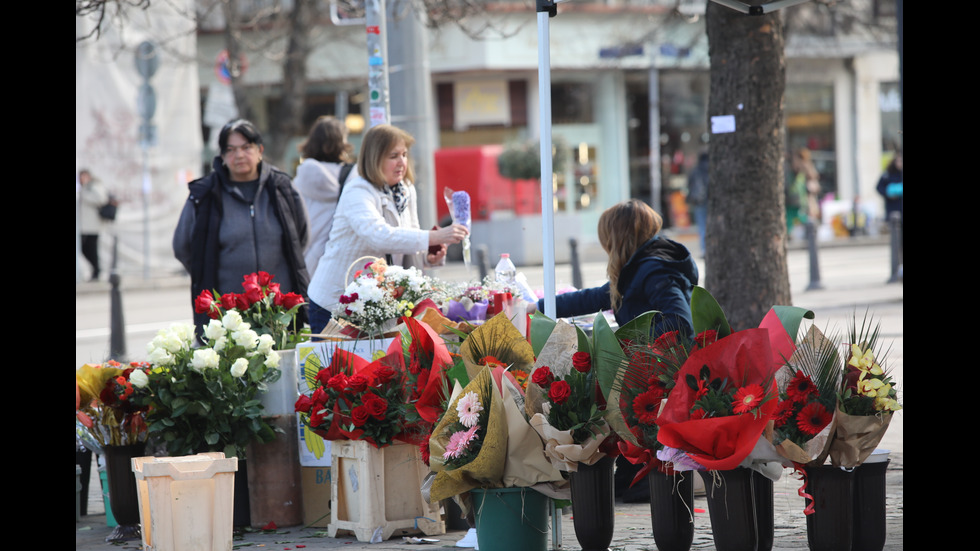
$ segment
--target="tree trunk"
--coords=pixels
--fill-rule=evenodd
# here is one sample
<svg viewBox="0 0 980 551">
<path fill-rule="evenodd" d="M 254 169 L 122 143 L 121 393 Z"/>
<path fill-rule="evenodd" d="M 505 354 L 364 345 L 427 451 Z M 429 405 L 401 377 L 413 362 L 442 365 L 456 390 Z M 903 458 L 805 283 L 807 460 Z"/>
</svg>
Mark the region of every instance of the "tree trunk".
<svg viewBox="0 0 980 551">
<path fill-rule="evenodd" d="M 786 226 L 783 188 L 784 136 L 785 43 L 780 12 L 759 16 L 749 16 L 708 1 L 706 17 L 711 73 L 709 117 L 734 115 L 735 132 L 713 134 L 710 143 L 710 184 L 706 246 L 706 287 L 719 302 L 735 330 L 757 326 L 772 304 L 791 304 L 786 258 Z"/>
<path fill-rule="evenodd" d="M 307 59 L 312 49 L 311 31 L 317 20 L 316 0 L 296 0 L 293 10 L 290 14 L 288 27 L 289 41 L 283 64 L 282 97 L 270 124 L 269 138 L 266 142 L 265 155 L 268 160 L 288 172 L 293 172 L 283 165 L 284 155 L 291 139 L 306 134 L 307 129 L 303 127 L 303 116 L 305 111 L 307 87 Z"/>
<path fill-rule="evenodd" d="M 241 81 L 243 74 L 241 63 L 243 52 L 240 37 L 240 11 L 236 0 L 228 0 L 221 3 L 225 22 L 224 34 L 226 50 L 228 54 L 228 62 L 229 75 L 235 101 L 239 114 L 239 118 L 252 120 L 252 111 L 247 99 L 243 83 Z"/>
</svg>

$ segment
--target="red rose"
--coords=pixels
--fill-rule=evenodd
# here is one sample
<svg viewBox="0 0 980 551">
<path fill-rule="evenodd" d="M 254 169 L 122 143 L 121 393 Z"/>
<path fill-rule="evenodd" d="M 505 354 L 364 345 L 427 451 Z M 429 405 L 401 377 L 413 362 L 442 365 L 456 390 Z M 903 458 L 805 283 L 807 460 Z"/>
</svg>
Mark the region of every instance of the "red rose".
<svg viewBox="0 0 980 551">
<path fill-rule="evenodd" d="M 571 392 L 570 386 L 567 382 L 562 380 L 554 383 L 549 390 L 548 395 L 550 400 L 555 404 L 560 405 L 566 402 L 570 396 Z"/>
<path fill-rule="evenodd" d="M 369 419 L 371 417 L 369 412 L 365 406 L 361 405 L 353 408 L 350 415 L 353 423 L 356 427 L 360 427 L 364 425 Z"/>
<path fill-rule="evenodd" d="M 236 295 L 233 293 L 226 293 L 222 295 L 221 294 L 220 299 L 221 307 L 227 310 L 231 309 L 236 308 L 237 304 L 236 299 Z"/>
<path fill-rule="evenodd" d="M 264 287 L 269 286 L 274 276 L 269 274 L 264 271 L 259 271 L 256 275 L 256 279 L 259 286 Z"/>
<path fill-rule="evenodd" d="M 541 366 L 534 371 L 532 375 L 532 382 L 537 385 L 543 388 L 546 388 L 555 380 L 549 366 Z"/>
<path fill-rule="evenodd" d="M 704 348 L 712 344 L 717 341 L 717 330 L 706 330 L 695 336 L 694 342 L 695 346 L 694 349 Z"/>
<path fill-rule="evenodd" d="M 388 404 L 387 400 L 369 392 L 363 398 L 363 405 L 371 416 L 378 420 L 383 420 L 387 412 Z"/>
<path fill-rule="evenodd" d="M 581 352 L 575 352 L 572 357 L 573 366 L 578 372 L 587 373 L 592 367 L 591 355 L 587 352 L 579 351 Z"/>
<path fill-rule="evenodd" d="M 313 428 L 319 428 L 324 424 L 326 419 L 330 414 L 330 410 L 324 408 L 320 409 L 312 412 L 310 416 L 310 426 Z"/>
<path fill-rule="evenodd" d="M 388 382 L 393 378 L 395 374 L 395 370 L 387 366 L 385 366 L 378 369 L 374 374 L 375 378 L 379 384 L 383 384 Z"/>
<path fill-rule="evenodd" d="M 243 312 L 247 310 L 251 307 L 252 303 L 244 294 L 235 294 L 234 296 L 236 305 L 235 306 L 237 309 Z"/>
<path fill-rule="evenodd" d="M 254 285 L 258 285 L 258 273 L 253 273 L 251 274 L 247 274 L 243 276 L 243 287 L 248 284 Z"/>
<path fill-rule="evenodd" d="M 214 298 L 210 290 L 205 289 L 194 299 L 194 305 L 195 313 L 200 314 L 207 314 L 213 319 L 217 319 L 220 313 L 215 310 Z"/>
<path fill-rule="evenodd" d="M 367 388 L 371 382 L 367 378 L 361 375 L 354 375 L 347 380 L 347 386 L 353 391 L 359 393 L 364 392 Z"/>
<path fill-rule="evenodd" d="M 294 405 L 294 409 L 296 412 L 309 413 L 313 406 L 313 400 L 309 397 L 305 395 L 300 395 L 296 401 Z"/>
<path fill-rule="evenodd" d="M 305 300 L 302 295 L 295 293 L 286 293 L 283 297 L 282 302 L 282 306 L 288 310 L 298 305 L 304 304 Z"/>
<path fill-rule="evenodd" d="M 348 380 L 345 374 L 339 373 L 332 376 L 328 379 L 327 386 L 332 389 L 342 394 L 348 385 Z"/>
<path fill-rule="evenodd" d="M 312 394 L 311 401 L 318 407 L 325 407 L 329 397 L 325 389 L 321 386 L 316 389 Z"/>
<path fill-rule="evenodd" d="M 261 287 L 257 286 L 259 285 L 248 284 L 243 285 L 244 291 L 243 295 L 248 302 L 249 306 L 258 302 L 264 298 L 264 294 Z"/>
<path fill-rule="evenodd" d="M 282 298 L 283 294 L 280 289 L 280 285 L 277 283 L 272 283 L 265 288 L 265 295 L 271 295 L 273 298 L 273 303 L 281 306 Z"/>
</svg>

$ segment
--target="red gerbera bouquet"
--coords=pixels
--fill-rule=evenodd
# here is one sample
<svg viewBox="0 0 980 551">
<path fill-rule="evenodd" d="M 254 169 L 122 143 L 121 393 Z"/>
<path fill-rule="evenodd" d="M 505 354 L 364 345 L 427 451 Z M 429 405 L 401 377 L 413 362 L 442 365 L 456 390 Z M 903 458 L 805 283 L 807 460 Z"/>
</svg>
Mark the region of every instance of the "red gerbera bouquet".
<svg viewBox="0 0 980 551">
<path fill-rule="evenodd" d="M 263 271 L 245 275 L 242 282 L 243 292 L 238 294 L 229 292 L 221 294 L 217 291 L 203 290 L 194 301 L 195 313 L 206 314 L 212 319 L 221 319 L 228 310 L 236 310 L 258 335 L 268 334 L 274 338 L 274 349 L 281 350 L 293 348 L 303 340 L 296 322 L 297 313 L 306 300 L 297 293 L 282 293 L 279 283 L 273 282 L 274 276 Z"/>
<path fill-rule="evenodd" d="M 796 351 L 781 372 L 780 401 L 773 416 L 775 432 L 774 441 L 780 454 L 796 463 L 806 464 L 817 458 L 822 459 L 826 446 L 828 433 L 824 430 L 832 421 L 837 400 L 836 391 L 841 381 L 841 371 L 839 358 L 832 340 L 826 339 L 821 331 L 812 326 L 806 336 L 802 338 Z"/>
<path fill-rule="evenodd" d="M 707 330 L 697 335 L 693 342 L 685 343 L 679 331 L 669 331 L 659 336 L 650 344 L 647 338 L 637 338 L 626 345 L 626 356 L 618 383 L 620 390 L 620 410 L 631 435 L 636 441 L 624 439 L 619 445 L 620 451 L 631 463 L 645 465 L 634 477 L 633 483 L 640 481 L 654 468 L 664 471 L 668 469 L 656 456 L 656 450 L 664 448 L 657 440 L 658 426 L 656 422 L 663 404 L 677 383 L 677 375 L 690 353 L 713 343 L 717 338 L 717 330 Z"/>
</svg>

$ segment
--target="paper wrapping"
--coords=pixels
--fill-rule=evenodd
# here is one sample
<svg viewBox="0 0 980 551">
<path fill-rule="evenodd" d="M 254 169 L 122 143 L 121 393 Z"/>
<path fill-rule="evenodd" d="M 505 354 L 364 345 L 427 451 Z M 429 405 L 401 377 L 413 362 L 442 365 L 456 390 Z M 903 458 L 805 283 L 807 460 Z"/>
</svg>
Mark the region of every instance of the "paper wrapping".
<svg viewBox="0 0 980 551">
<path fill-rule="evenodd" d="M 855 416 L 847 414 L 838 409 L 834 420 L 831 424 L 832 441 L 829 449 L 829 454 L 832 466 L 851 468 L 860 465 L 869 457 L 883 437 L 893 416 L 891 412 L 884 413 L 874 416 Z"/>
</svg>

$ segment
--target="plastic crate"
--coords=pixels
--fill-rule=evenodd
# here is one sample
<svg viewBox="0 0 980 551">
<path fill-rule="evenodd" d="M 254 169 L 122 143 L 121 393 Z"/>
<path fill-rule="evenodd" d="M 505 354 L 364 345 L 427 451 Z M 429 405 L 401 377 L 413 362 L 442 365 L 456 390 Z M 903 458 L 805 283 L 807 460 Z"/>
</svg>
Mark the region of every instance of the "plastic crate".
<svg viewBox="0 0 980 551">
<path fill-rule="evenodd" d="M 139 457 L 132 460 L 133 471 L 137 480 L 144 551 L 193 551 L 198 550 L 231 551 L 233 547 L 234 478 L 238 467 L 236 457 L 226 458 L 221 451 L 181 457 Z"/>
<path fill-rule="evenodd" d="M 340 531 L 352 533 L 361 542 L 370 542 L 377 532 L 382 541 L 396 535 L 418 534 L 435 535 L 445 533 L 445 524 L 441 517 L 440 503 L 427 504 L 422 497 L 420 488 L 423 478 L 429 470 L 422 461 L 417 446 L 398 443 L 378 450 L 364 441 L 332 441 L 331 492 L 332 518 L 328 528 L 329 535 L 335 538 Z"/>
</svg>

